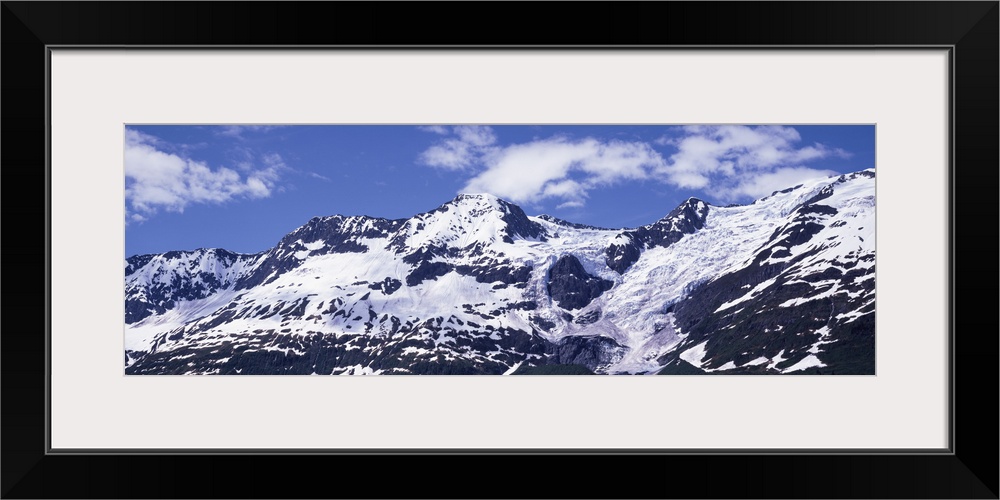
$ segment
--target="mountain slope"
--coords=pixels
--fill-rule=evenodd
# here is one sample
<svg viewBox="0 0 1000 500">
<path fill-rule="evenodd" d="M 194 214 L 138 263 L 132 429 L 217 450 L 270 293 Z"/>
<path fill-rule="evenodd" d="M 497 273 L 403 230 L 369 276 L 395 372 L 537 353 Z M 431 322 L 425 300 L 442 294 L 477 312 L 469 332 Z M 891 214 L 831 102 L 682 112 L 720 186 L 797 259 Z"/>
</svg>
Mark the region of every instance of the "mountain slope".
<svg viewBox="0 0 1000 500">
<path fill-rule="evenodd" d="M 407 219 L 389 220 L 362 216 L 314 218 L 262 254 L 243 255 L 217 250 L 134 256 L 126 261 L 126 373 L 322 374 L 409 373 L 874 373 L 874 170 L 814 180 L 743 206 L 716 207 L 692 197 L 649 226 L 622 230 L 578 225 L 547 216 L 529 217 L 519 207 L 490 195 L 461 195 L 434 210 Z M 530 366 L 572 365 L 577 368 L 535 370 Z"/>
</svg>

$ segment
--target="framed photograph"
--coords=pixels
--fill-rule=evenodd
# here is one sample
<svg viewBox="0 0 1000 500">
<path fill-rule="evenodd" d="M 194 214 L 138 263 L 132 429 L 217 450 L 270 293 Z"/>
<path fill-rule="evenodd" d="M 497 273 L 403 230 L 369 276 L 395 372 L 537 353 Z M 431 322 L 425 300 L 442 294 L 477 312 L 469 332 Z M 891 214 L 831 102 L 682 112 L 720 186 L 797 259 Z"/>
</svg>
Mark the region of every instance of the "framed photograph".
<svg viewBox="0 0 1000 500">
<path fill-rule="evenodd" d="M 544 470 L 553 458 L 595 473 L 640 475 L 651 480 L 563 485 L 528 495 L 736 497 L 998 497 L 996 433 L 996 417 L 997 321 L 974 304 L 993 301 L 996 254 L 998 3 L 639 4 L 573 7 L 586 20 L 628 19 L 630 28 L 608 40 L 565 34 L 526 47 L 487 29 L 415 27 L 412 19 L 453 11 L 457 6 L 299 3 L 116 4 L 4 2 L 4 160 L 9 180 L 8 228 L 36 246 L 7 256 L 45 273 L 40 285 L 7 301 L 8 317 L 32 317 L 4 335 L 3 496 L 299 497 L 310 491 L 283 480 L 307 467 L 337 467 L 359 462 L 400 472 L 378 492 L 340 484 L 332 496 L 412 496 L 435 466 L 462 478 L 423 490 L 435 496 L 467 496 L 492 483 L 490 496 L 524 496 L 524 487 L 489 479 L 499 466 Z M 251 484 L 235 480 L 252 463 L 269 471 Z M 697 28 L 691 22 L 724 8 L 718 23 Z M 492 19 L 523 19 L 513 5 Z M 17 196 L 34 184 L 45 198 Z M 544 14 L 527 23 L 541 34 Z M 211 477 L 179 473 L 208 467 Z"/>
<path fill-rule="evenodd" d="M 876 375 L 876 212 L 875 125 L 376 125 L 125 125 L 125 218 L 124 370 L 126 375 L 750 375 Z"/>
</svg>

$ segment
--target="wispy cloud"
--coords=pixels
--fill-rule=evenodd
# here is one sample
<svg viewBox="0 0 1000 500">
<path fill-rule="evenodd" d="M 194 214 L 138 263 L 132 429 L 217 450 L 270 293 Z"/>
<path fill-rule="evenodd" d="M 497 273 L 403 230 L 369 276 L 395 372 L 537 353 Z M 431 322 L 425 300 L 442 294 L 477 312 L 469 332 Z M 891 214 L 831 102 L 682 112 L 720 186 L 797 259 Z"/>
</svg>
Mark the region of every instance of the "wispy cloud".
<svg viewBox="0 0 1000 500">
<path fill-rule="evenodd" d="M 561 208 L 577 208 L 583 206 L 590 190 L 629 179 L 646 179 L 652 170 L 665 164 L 663 158 L 647 144 L 639 142 L 603 141 L 591 138 L 575 140 L 560 136 L 544 139 L 536 139 L 526 143 L 499 146 L 493 129 L 487 126 L 460 126 L 449 130 L 447 138 L 441 140 L 420 154 L 418 160 L 422 164 L 446 170 L 469 172 L 472 176 L 462 188 L 462 192 L 488 192 L 515 202 L 537 203 L 547 199 L 559 200 Z"/>
<path fill-rule="evenodd" d="M 441 135 L 445 135 L 449 134 L 449 129 L 443 126 L 437 125 L 431 125 L 429 126 L 418 126 L 417 129 L 421 131 L 438 134 Z"/>
<path fill-rule="evenodd" d="M 831 174 L 830 170 L 812 169 L 802 165 L 807 162 L 830 157 L 848 158 L 850 154 L 843 150 L 817 143 L 800 147 L 796 144 L 802 140 L 798 131 L 791 127 L 769 126 L 750 127 L 746 126 L 691 126 L 682 128 L 676 136 L 664 136 L 657 140 L 660 145 L 675 147 L 676 152 L 670 156 L 666 164 L 657 169 L 657 175 L 668 183 L 681 188 L 698 189 L 727 201 L 768 194 L 775 189 L 787 188 L 786 182 L 797 182 L 802 180 Z"/>
<path fill-rule="evenodd" d="M 418 161 L 422 164 L 433 167 L 448 170 L 465 170 L 481 162 L 482 158 L 496 150 L 493 146 L 497 139 L 492 129 L 487 126 L 457 126 L 452 128 L 450 133 L 445 129 L 445 134 L 451 137 L 443 139 L 420 154 Z"/>
<path fill-rule="evenodd" d="M 768 195 L 776 191 L 797 185 L 806 180 L 835 175 L 836 171 L 801 167 L 783 167 L 765 173 L 759 172 L 738 177 L 735 182 L 723 186 L 719 186 L 715 190 L 720 199 L 728 201 L 743 199 L 756 199 Z"/>
<path fill-rule="evenodd" d="M 222 136 L 234 138 L 242 141 L 246 140 L 245 133 L 252 132 L 264 133 L 275 129 L 280 128 L 280 126 L 270 125 L 228 125 L 218 127 L 215 134 Z"/>
<path fill-rule="evenodd" d="M 182 212 L 189 204 L 221 204 L 237 199 L 258 199 L 270 196 L 280 178 L 281 172 L 288 169 L 280 155 L 272 153 L 259 158 L 259 164 L 255 166 L 242 165 L 243 174 L 227 167 L 212 168 L 205 163 L 164 151 L 165 143 L 160 139 L 132 129 L 126 129 L 125 160 L 127 219 L 134 222 L 143 222 L 160 210 L 171 212 Z"/>
<path fill-rule="evenodd" d="M 584 203 L 579 201 L 568 201 L 555 206 L 559 210 L 569 208 L 580 208 L 584 206 Z"/>
<path fill-rule="evenodd" d="M 578 140 L 557 137 L 507 146 L 480 158 L 484 169 L 468 181 L 462 190 L 466 192 L 489 192 L 515 202 L 537 203 L 547 199 L 560 200 L 564 207 L 582 207 L 591 190 L 623 181 L 647 178 L 654 169 L 663 165 L 664 159 L 647 144 L 636 142 L 611 141 L 605 142 L 591 138 Z"/>
<path fill-rule="evenodd" d="M 467 176 L 462 192 L 488 192 L 517 203 L 540 203 L 546 200 L 558 201 L 557 209 L 582 207 L 593 190 L 627 181 L 652 180 L 687 191 L 700 191 L 717 200 L 730 201 L 759 197 L 811 178 L 832 175 L 834 171 L 806 167 L 806 163 L 825 158 L 851 156 L 846 151 L 817 143 L 800 146 L 801 135 L 792 127 L 768 126 L 694 126 L 669 128 L 666 134 L 651 142 L 593 138 L 575 139 L 562 136 L 535 138 L 529 142 L 501 145 L 493 129 L 487 126 L 446 128 L 436 132 L 445 136 L 418 155 L 418 163 Z M 653 144 L 673 153 L 666 157 Z"/>
</svg>

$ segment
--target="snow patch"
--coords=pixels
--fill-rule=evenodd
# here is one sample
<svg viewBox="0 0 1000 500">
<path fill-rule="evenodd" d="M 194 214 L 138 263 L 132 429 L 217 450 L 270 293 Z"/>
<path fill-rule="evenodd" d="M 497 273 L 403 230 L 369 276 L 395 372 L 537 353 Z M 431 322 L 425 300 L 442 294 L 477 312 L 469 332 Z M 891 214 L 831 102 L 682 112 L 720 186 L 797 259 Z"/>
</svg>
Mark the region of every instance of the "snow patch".
<svg viewBox="0 0 1000 500">
<path fill-rule="evenodd" d="M 798 362 L 782 371 L 782 373 L 789 373 L 806 369 L 812 367 L 822 367 L 827 366 L 818 359 L 814 354 L 810 354 Z"/>
<path fill-rule="evenodd" d="M 700 368 L 703 360 L 707 353 L 706 346 L 708 341 L 706 340 L 696 346 L 686 350 L 680 354 L 680 358 L 696 367 Z"/>
</svg>

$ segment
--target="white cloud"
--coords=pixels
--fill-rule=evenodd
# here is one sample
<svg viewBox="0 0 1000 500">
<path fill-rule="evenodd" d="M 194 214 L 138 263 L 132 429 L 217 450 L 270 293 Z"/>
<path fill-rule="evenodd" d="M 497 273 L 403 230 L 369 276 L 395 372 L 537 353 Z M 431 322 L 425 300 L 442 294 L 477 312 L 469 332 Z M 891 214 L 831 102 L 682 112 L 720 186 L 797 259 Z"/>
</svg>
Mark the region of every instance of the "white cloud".
<svg viewBox="0 0 1000 500">
<path fill-rule="evenodd" d="M 244 133 L 249 132 L 266 132 L 280 127 L 281 126 L 269 125 L 229 125 L 225 126 L 221 126 L 216 130 L 216 134 L 222 136 L 231 137 L 240 140 L 245 140 Z"/>
<path fill-rule="evenodd" d="M 766 194 L 789 185 L 779 184 L 789 179 L 794 183 L 805 179 L 807 175 L 814 177 L 825 175 L 829 170 L 818 170 L 801 167 L 801 163 L 828 157 L 850 157 L 847 152 L 818 143 L 799 148 L 796 144 L 802 140 L 798 131 L 791 127 L 769 126 L 750 127 L 744 126 L 692 126 L 681 128 L 679 136 L 663 136 L 655 142 L 659 144 L 673 146 L 677 150 L 657 172 L 664 181 L 680 188 L 697 189 L 713 194 L 727 201 Z"/>
<path fill-rule="evenodd" d="M 810 179 L 835 175 L 836 171 L 799 167 L 789 167 L 785 168 L 779 168 L 771 172 L 745 176 L 729 187 L 718 188 L 716 195 L 725 200 L 734 200 L 742 198 L 756 199 L 771 194 L 776 191 L 791 187 Z"/>
<path fill-rule="evenodd" d="M 476 164 L 481 157 L 493 151 L 492 145 L 496 142 L 496 137 L 489 126 L 458 126 L 452 128 L 451 132 L 455 137 L 443 140 L 429 148 L 419 155 L 418 161 L 424 165 L 449 170 L 464 170 Z"/>
<path fill-rule="evenodd" d="M 567 201 L 556 206 L 556 209 L 559 210 L 566 208 L 579 208 L 584 206 L 584 203 L 579 201 Z"/>
<path fill-rule="evenodd" d="M 420 155 L 419 159 L 421 163 L 430 166 L 450 170 L 462 170 L 472 165 L 475 157 L 469 146 L 457 140 L 450 140 L 429 148 Z"/>
<path fill-rule="evenodd" d="M 449 134 L 449 130 L 445 127 L 438 125 L 431 125 L 429 126 L 418 126 L 417 129 L 421 131 L 438 134 L 441 135 L 445 135 Z"/>
<path fill-rule="evenodd" d="M 283 170 L 287 168 L 279 154 L 263 155 L 261 168 L 248 168 L 244 176 L 232 169 L 224 167 L 213 169 L 204 163 L 160 150 L 163 141 L 142 132 L 126 129 L 125 154 L 125 165 L 127 214 L 132 221 L 142 222 L 160 209 L 172 212 L 181 212 L 191 203 L 220 204 L 236 199 L 255 199 L 269 197 Z"/>
<path fill-rule="evenodd" d="M 551 182 L 546 183 L 542 192 L 542 196 L 553 197 L 574 198 L 578 198 L 585 190 L 584 186 L 574 180 L 568 179 Z"/>
<path fill-rule="evenodd" d="M 614 141 L 604 142 L 591 138 L 575 141 L 556 137 L 498 148 L 479 158 L 484 169 L 466 183 L 462 192 L 488 192 L 517 203 L 524 202 L 536 203 L 549 198 L 560 199 L 573 204 L 565 206 L 582 206 L 589 191 L 597 187 L 611 185 L 624 180 L 647 178 L 652 170 L 665 164 L 663 158 L 645 143 Z"/>
<path fill-rule="evenodd" d="M 138 130 L 126 128 L 125 135 L 126 149 L 131 145 L 147 144 L 148 145 L 163 148 L 169 145 L 157 137 Z"/>
<path fill-rule="evenodd" d="M 487 126 L 457 126 L 453 128 L 454 133 L 460 137 L 461 141 L 472 146 L 479 147 L 487 146 L 496 142 L 496 137 L 491 127 Z"/>
<path fill-rule="evenodd" d="M 803 163 L 829 157 L 849 157 L 845 151 L 820 144 L 800 146 L 801 136 L 795 128 L 775 126 L 700 126 L 672 127 L 653 143 L 676 150 L 666 159 L 648 143 L 616 140 L 574 139 L 559 136 L 501 147 L 492 128 L 481 126 L 443 129 L 445 136 L 418 156 L 419 163 L 441 169 L 464 172 L 470 175 L 461 191 L 468 193 L 488 192 L 516 203 L 539 203 L 550 199 L 559 201 L 558 208 L 578 208 L 583 206 L 592 190 L 626 181 L 650 179 L 688 191 L 701 191 L 721 201 L 755 198 L 796 184 L 808 178 L 832 175 L 832 171 L 804 167 Z"/>
</svg>

